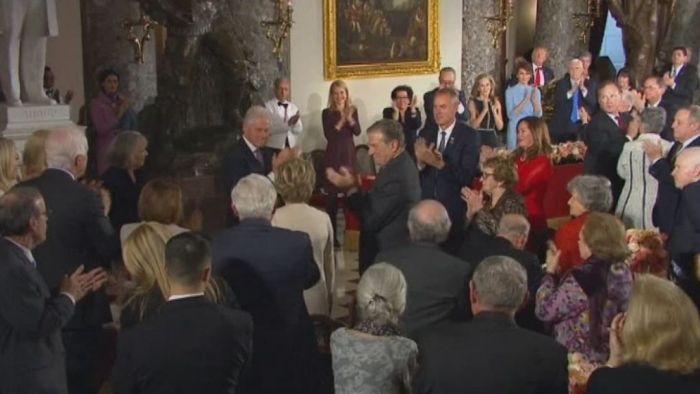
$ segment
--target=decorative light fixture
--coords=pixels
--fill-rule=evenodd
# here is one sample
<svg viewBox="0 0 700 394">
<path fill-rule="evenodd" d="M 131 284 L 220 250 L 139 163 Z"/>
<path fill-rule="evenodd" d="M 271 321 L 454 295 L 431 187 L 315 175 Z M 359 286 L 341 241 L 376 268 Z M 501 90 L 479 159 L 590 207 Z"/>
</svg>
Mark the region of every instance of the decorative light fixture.
<svg viewBox="0 0 700 394">
<path fill-rule="evenodd" d="M 583 44 L 587 43 L 590 30 L 594 25 L 596 19 L 600 17 L 600 0 L 588 0 L 586 12 L 580 13 L 573 13 L 572 15 L 575 27 L 579 30 L 579 38 Z"/>
<path fill-rule="evenodd" d="M 293 11 L 292 2 L 291 0 L 276 0 L 275 20 L 264 20 L 260 22 L 261 26 L 266 28 L 266 37 L 272 41 L 273 47 L 273 53 L 275 53 L 280 61 L 282 60 L 283 46 L 285 40 L 288 36 L 291 28 L 294 22 L 292 18 Z"/>
<path fill-rule="evenodd" d="M 150 16 L 141 13 L 139 2 L 131 2 L 131 10 L 129 19 L 125 19 L 121 24 L 121 26 L 127 33 L 126 39 L 132 46 L 134 53 L 134 62 L 144 64 L 144 48 L 146 44 L 151 38 L 151 32 L 158 23 L 150 18 Z M 138 28 L 141 29 L 140 34 L 134 30 Z"/>
<path fill-rule="evenodd" d="M 508 25 L 513 17 L 513 4 L 512 0 L 500 0 L 499 5 L 498 15 L 486 17 L 487 29 L 492 37 L 492 46 L 497 49 L 499 48 L 501 35 L 507 31 Z"/>
</svg>

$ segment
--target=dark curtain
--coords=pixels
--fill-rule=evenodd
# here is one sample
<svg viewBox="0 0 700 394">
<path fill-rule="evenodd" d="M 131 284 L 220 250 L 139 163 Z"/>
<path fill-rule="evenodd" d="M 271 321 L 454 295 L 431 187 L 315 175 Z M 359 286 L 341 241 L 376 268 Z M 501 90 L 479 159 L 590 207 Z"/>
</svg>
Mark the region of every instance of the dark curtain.
<svg viewBox="0 0 700 394">
<path fill-rule="evenodd" d="M 588 51 L 592 54 L 594 59 L 598 57 L 601 48 L 604 35 L 605 31 L 608 9 L 607 2 L 601 0 L 600 4 L 600 8 L 599 17 L 594 20 L 594 23 L 590 30 L 589 35 L 589 46 Z"/>
</svg>

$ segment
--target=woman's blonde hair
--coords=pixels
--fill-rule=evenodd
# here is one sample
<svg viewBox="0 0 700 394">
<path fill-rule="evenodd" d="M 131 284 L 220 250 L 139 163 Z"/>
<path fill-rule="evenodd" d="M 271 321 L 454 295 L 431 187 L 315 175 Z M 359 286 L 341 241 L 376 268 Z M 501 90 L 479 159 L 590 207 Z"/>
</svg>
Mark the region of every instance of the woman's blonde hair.
<svg viewBox="0 0 700 394">
<path fill-rule="evenodd" d="M 304 203 L 308 202 L 313 192 L 316 182 L 316 175 L 315 170 L 310 161 L 299 158 L 293 158 L 280 166 L 275 175 L 277 191 L 281 196 L 285 203 Z"/>
<path fill-rule="evenodd" d="M 482 73 L 477 76 L 474 82 L 471 92 L 471 98 L 479 98 L 479 85 L 481 80 L 485 79 L 489 81 L 491 88 L 489 95 L 489 101 L 492 102 L 495 100 L 495 89 L 496 87 L 494 78 L 490 74 L 486 73 Z"/>
<path fill-rule="evenodd" d="M 685 374 L 694 372 L 700 369 L 700 319 L 697 308 L 684 291 L 671 282 L 648 274 L 639 276 L 634 285 L 621 335 L 622 347 L 622 362 L 627 363 L 637 363 L 649 365 L 657 369 Z"/>
<path fill-rule="evenodd" d="M 331 83 L 329 90 L 328 101 L 328 105 L 327 107 L 333 110 L 340 110 L 337 108 L 335 108 L 335 104 L 333 98 L 333 90 L 338 87 L 344 89 L 346 96 L 346 107 L 352 107 L 352 102 L 348 88 L 346 83 L 342 80 L 336 80 Z"/>
<path fill-rule="evenodd" d="M 607 213 L 595 212 L 591 212 L 588 216 L 582 230 L 583 239 L 593 255 L 613 263 L 623 262 L 629 256 L 630 252 L 625 241 L 625 229 L 623 223 L 615 216 Z"/>
<path fill-rule="evenodd" d="M 6 192 L 16 184 L 18 180 L 17 150 L 13 141 L 4 137 L 0 137 L 0 190 Z"/>
<path fill-rule="evenodd" d="M 551 141 L 548 128 L 546 121 L 541 118 L 532 116 L 528 116 L 520 120 L 517 125 L 518 127 L 524 123 L 530 131 L 533 137 L 533 145 L 526 150 L 520 147 L 517 148 L 514 152 L 514 158 L 524 157 L 527 159 L 532 159 L 538 156 L 544 155 L 549 156 L 552 152 Z"/>
<path fill-rule="evenodd" d="M 495 156 L 488 159 L 481 165 L 482 169 L 491 169 L 493 172 L 493 178 L 498 182 L 502 182 L 505 189 L 511 189 L 518 181 L 518 174 L 517 169 L 513 161 L 507 157 Z"/>
<path fill-rule="evenodd" d="M 23 155 L 24 175 L 25 180 L 38 177 L 47 167 L 45 144 L 46 139 L 50 132 L 50 130 L 42 129 L 34 132 L 28 139 L 25 144 Z"/>
<path fill-rule="evenodd" d="M 181 224 L 184 217 L 184 211 L 182 198 L 182 190 L 178 183 L 173 179 L 167 178 L 156 178 L 145 184 L 139 196 L 138 205 L 138 216 L 141 221 L 152 221 L 164 224 Z"/>
</svg>

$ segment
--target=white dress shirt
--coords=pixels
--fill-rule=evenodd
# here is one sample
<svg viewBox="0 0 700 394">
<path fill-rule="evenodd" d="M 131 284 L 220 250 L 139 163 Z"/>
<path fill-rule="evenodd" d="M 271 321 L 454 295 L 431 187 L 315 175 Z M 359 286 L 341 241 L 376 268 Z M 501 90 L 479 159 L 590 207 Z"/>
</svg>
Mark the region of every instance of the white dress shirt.
<svg viewBox="0 0 700 394">
<path fill-rule="evenodd" d="M 300 118 L 293 126 L 288 126 L 288 119 L 299 113 L 298 107 L 293 103 L 289 101 L 283 101 L 287 106 L 286 110 L 287 116 L 285 120 L 285 107 L 279 104 L 280 101 L 275 98 L 266 102 L 265 107 L 272 113 L 271 120 L 270 135 L 267 142 L 267 146 L 278 149 L 283 149 L 285 146 L 285 140 L 289 140 L 289 146 L 293 148 L 297 143 L 297 139 L 301 134 L 303 130 L 302 122 Z"/>
</svg>

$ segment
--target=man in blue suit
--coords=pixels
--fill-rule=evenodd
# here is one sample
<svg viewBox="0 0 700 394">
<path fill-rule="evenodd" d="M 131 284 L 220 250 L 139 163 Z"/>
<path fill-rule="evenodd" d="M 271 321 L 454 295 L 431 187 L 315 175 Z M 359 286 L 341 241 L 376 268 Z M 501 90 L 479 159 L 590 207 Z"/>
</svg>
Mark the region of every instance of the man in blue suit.
<svg viewBox="0 0 700 394">
<path fill-rule="evenodd" d="M 461 197 L 461 188 L 471 184 L 478 171 L 480 141 L 477 132 L 461 122 L 457 122 L 456 115 L 459 104 L 458 94 L 452 89 L 440 89 L 435 93 L 433 108 L 435 122 L 434 126 L 426 126 L 419 134 L 415 147 L 416 160 L 420 171 L 420 179 L 423 199 L 434 199 L 442 203 L 446 208 L 453 225 L 444 247 L 449 252 L 455 254 L 459 248 L 463 237 L 464 218 L 466 210 L 466 204 Z"/>
</svg>

